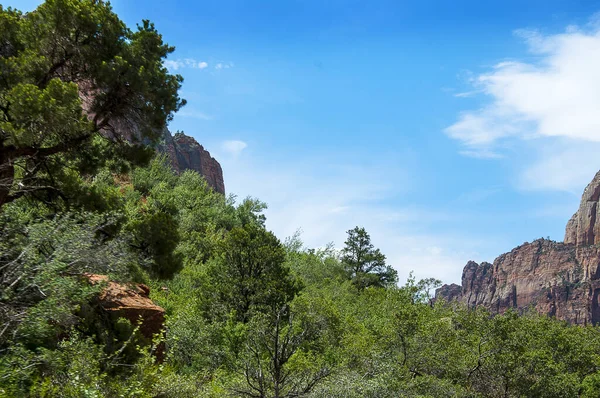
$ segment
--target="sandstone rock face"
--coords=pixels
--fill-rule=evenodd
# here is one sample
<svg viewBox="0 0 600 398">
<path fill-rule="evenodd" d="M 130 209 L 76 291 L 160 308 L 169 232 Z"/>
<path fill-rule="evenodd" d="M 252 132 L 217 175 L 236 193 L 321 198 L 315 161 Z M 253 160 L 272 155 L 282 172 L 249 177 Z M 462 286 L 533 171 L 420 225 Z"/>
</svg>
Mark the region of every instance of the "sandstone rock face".
<svg viewBox="0 0 600 398">
<path fill-rule="evenodd" d="M 567 224 L 564 244 L 543 239 L 524 244 L 497 258 L 493 264 L 469 262 L 464 268 L 461 285 L 444 285 L 436 291 L 436 298 L 461 302 L 472 308 L 479 306 L 485 307 L 493 313 L 501 313 L 512 307 L 522 312 L 530 308 L 542 313 L 576 324 L 600 324 L 600 225 L 597 221 L 597 208 L 600 195 L 600 171 L 585 190 L 579 210 Z"/>
<path fill-rule="evenodd" d="M 159 147 L 159 151 L 163 152 L 167 154 L 175 171 L 179 173 L 188 170 L 195 170 L 204 177 L 210 187 L 221 194 L 225 194 L 225 189 L 222 169 L 218 161 L 212 157 L 208 151 L 193 138 L 182 133 L 177 133 L 172 136 L 170 132 L 165 128 L 163 132 L 163 143 Z"/>
<path fill-rule="evenodd" d="M 435 294 L 436 298 L 442 298 L 445 300 L 450 302 L 459 300 L 462 296 L 462 286 L 455 284 L 446 284 L 436 290 Z"/>
<path fill-rule="evenodd" d="M 569 221 L 567 225 L 564 242 L 568 244 L 574 244 L 579 246 L 600 244 L 600 215 L 598 212 L 598 204 L 600 197 L 600 172 L 598 172 L 590 184 L 586 187 L 578 210 Z"/>
<path fill-rule="evenodd" d="M 87 275 L 87 277 L 92 284 L 102 283 L 108 283 L 99 296 L 99 302 L 101 307 L 116 318 L 125 318 L 134 324 L 140 322 L 140 332 L 147 338 L 151 338 L 158 333 L 162 333 L 165 317 L 165 310 L 155 304 L 149 297 L 150 290 L 146 285 L 140 284 L 125 285 L 110 281 L 103 275 Z"/>
</svg>

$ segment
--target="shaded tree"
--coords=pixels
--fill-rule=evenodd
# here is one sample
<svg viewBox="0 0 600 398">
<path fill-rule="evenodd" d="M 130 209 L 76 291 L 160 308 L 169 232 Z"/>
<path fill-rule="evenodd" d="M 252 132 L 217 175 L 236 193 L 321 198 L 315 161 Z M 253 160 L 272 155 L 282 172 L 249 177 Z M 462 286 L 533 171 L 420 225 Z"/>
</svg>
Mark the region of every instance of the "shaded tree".
<svg viewBox="0 0 600 398">
<path fill-rule="evenodd" d="M 290 270 L 285 264 L 286 254 L 283 246 L 274 234 L 255 224 L 251 223 L 231 230 L 221 245 L 221 254 L 219 260 L 209 270 L 209 276 L 216 290 L 218 301 L 222 303 L 227 312 L 234 311 L 236 320 L 242 322 L 248 322 L 254 312 L 270 312 L 273 308 L 277 308 L 293 299 L 300 289 L 298 282 L 292 277 Z"/>
</svg>

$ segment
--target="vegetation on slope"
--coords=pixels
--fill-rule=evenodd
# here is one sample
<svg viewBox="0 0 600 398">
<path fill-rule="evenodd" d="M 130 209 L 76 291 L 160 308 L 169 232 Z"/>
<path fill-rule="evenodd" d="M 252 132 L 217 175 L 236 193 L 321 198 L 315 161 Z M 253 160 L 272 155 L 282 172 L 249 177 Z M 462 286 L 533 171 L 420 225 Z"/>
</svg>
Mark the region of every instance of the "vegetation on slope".
<svg viewBox="0 0 600 398">
<path fill-rule="evenodd" d="M 399 288 L 396 274 L 362 227 L 350 230 L 343 250 L 305 248 L 297 235 L 282 243 L 265 227 L 264 204 L 252 198 L 237 202 L 212 191 L 199 174 L 189 171 L 177 176 L 161 156 L 148 160 L 149 150 L 99 132 L 114 120 L 132 122 L 149 138 L 183 102 L 176 95 L 182 78 L 169 75 L 161 62 L 171 50 L 147 21 L 134 33 L 128 30 L 105 2 L 97 0 L 48 0 L 35 12 L 24 15 L 13 9 L 0 9 L 0 157 L 2 182 L 0 206 L 0 396 L 13 397 L 454 397 L 597 397 L 600 392 L 600 330 L 594 326 L 578 327 L 534 314 L 507 313 L 492 318 L 485 312 L 431 301 L 428 291 L 439 282 L 409 280 Z M 106 274 L 116 281 L 149 283 L 155 302 L 167 310 L 166 333 L 149 342 L 126 319 L 115 323 L 103 316 L 94 300 L 103 285 L 89 285 L 85 273 Z M 83 88 L 96 95 L 93 121 L 88 120 Z M 167 350 L 162 363 L 153 354 L 161 339 Z"/>
</svg>

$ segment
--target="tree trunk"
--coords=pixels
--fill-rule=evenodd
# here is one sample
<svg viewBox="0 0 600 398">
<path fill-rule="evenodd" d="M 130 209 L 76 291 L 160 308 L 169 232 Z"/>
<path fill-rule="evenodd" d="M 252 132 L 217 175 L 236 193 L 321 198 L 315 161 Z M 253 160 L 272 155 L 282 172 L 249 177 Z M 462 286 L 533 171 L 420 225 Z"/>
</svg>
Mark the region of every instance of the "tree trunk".
<svg viewBox="0 0 600 398">
<path fill-rule="evenodd" d="M 9 197 L 10 193 L 14 180 L 14 167 L 12 163 L 12 159 L 7 154 L 0 151 L 0 208 L 6 203 Z"/>
</svg>

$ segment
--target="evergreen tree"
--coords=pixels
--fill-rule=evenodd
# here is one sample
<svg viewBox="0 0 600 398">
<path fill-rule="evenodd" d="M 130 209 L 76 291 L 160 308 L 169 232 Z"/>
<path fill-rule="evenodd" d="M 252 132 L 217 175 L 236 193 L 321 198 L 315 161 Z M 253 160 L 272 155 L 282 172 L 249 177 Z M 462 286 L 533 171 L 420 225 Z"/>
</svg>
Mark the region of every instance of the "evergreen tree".
<svg viewBox="0 0 600 398">
<path fill-rule="evenodd" d="M 138 161 L 148 161 L 150 151 L 140 144 L 154 140 L 170 118 L 185 102 L 176 95 L 182 81 L 181 76 L 169 74 L 162 61 L 175 49 L 163 43 L 161 36 L 150 22 L 145 21 L 133 32 L 114 14 L 109 3 L 102 0 L 48 0 L 34 11 L 25 14 L 13 9 L 0 7 L 0 206 L 26 195 L 45 199 L 59 197 L 66 199 L 81 175 L 92 175 L 99 166 L 112 162 L 115 167 Z M 137 141 L 138 145 L 131 145 L 129 141 Z"/>
<path fill-rule="evenodd" d="M 384 287 L 392 285 L 397 282 L 397 271 L 390 266 L 386 264 L 386 257 L 379 249 L 375 249 L 372 243 L 369 235 L 364 228 L 356 226 L 354 229 L 347 231 L 348 237 L 345 243 L 345 247 L 342 252 L 342 262 L 349 278 L 361 290 L 369 286 Z"/>
<path fill-rule="evenodd" d="M 210 269 L 209 274 L 218 292 L 219 300 L 224 306 L 226 311 L 234 311 L 238 322 L 248 322 L 254 313 L 274 313 L 273 309 L 278 309 L 283 305 L 291 301 L 299 290 L 299 286 L 292 276 L 289 267 L 285 266 L 286 255 L 284 247 L 273 233 L 254 223 L 250 223 L 241 227 L 237 227 L 230 231 L 222 244 L 220 260 Z"/>
</svg>

